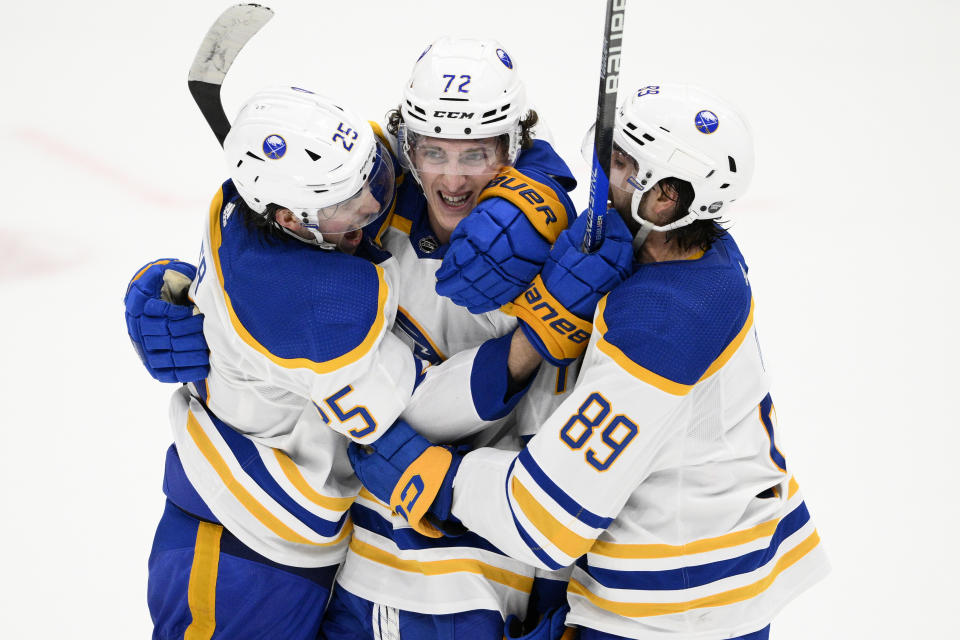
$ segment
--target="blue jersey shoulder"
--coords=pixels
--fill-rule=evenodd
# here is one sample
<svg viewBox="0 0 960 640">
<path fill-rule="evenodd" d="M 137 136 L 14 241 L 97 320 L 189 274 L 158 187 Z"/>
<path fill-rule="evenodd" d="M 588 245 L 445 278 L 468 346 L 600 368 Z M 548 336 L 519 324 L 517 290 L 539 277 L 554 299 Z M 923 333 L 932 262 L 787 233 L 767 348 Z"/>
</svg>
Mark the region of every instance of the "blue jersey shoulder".
<svg viewBox="0 0 960 640">
<path fill-rule="evenodd" d="M 557 189 L 559 197 L 562 191 L 571 192 L 576 186 L 577 182 L 570 169 L 565 162 L 548 142 L 535 138 L 532 145 L 529 149 L 523 149 L 518 156 L 515 166 L 518 170 L 525 174 L 529 171 L 535 171 L 546 177 L 561 188 Z"/>
<path fill-rule="evenodd" d="M 577 212 L 568 193 L 577 185 L 566 163 L 556 153 L 550 144 L 542 140 L 534 140 L 533 146 L 528 149 L 523 149 L 519 155 L 515 164 L 515 168 L 529 178 L 547 186 L 552 189 L 566 210 L 567 218 L 570 223 L 577 217 Z"/>
<path fill-rule="evenodd" d="M 616 347 L 634 363 L 667 379 L 685 385 L 695 384 L 744 327 L 750 313 L 752 296 L 744 260 L 731 235 L 723 234 L 700 259 L 664 262 L 641 265 L 627 281 L 608 295 L 603 313 L 604 339 Z"/>
<path fill-rule="evenodd" d="M 219 238 L 211 238 L 223 278 L 222 283 L 237 319 L 250 336 L 274 356 L 285 359 L 304 358 L 319 364 L 342 356 L 362 345 L 372 329 L 382 318 L 386 284 L 376 266 L 361 258 L 331 251 L 324 251 L 291 238 L 269 239 L 245 223 L 241 212 L 233 210 L 242 203 L 229 180 L 223 187 L 224 198 L 218 222 Z"/>
</svg>

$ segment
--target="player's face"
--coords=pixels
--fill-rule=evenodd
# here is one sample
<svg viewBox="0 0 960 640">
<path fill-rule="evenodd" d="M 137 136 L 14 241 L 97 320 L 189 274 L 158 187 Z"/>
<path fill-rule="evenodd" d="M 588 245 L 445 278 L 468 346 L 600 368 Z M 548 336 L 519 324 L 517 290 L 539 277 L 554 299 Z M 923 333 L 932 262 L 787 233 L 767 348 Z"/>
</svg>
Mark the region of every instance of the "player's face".
<svg viewBox="0 0 960 640">
<path fill-rule="evenodd" d="M 631 202 L 635 188 L 628 180 L 636 176 L 638 169 L 636 161 L 629 155 L 618 149 L 615 149 L 611 158 L 610 173 L 610 194 L 614 207 L 626 219 L 630 219 L 631 213 Z"/>
<path fill-rule="evenodd" d="M 447 242 L 456 225 L 469 214 L 476 205 L 479 194 L 506 162 L 501 146 L 496 138 L 487 138 L 475 140 L 452 140 L 424 137 L 412 151 L 412 160 L 420 178 L 427 202 L 429 221 L 440 242 Z"/>
<path fill-rule="evenodd" d="M 360 227 L 367 223 L 371 215 L 381 210 L 381 204 L 372 194 L 368 186 L 365 186 L 358 195 L 343 204 L 331 207 L 332 211 L 321 210 L 318 216 L 318 227 L 323 236 L 325 241 L 336 244 L 338 250 L 353 255 L 362 238 L 362 231 Z M 325 217 L 325 212 L 330 217 Z"/>
</svg>

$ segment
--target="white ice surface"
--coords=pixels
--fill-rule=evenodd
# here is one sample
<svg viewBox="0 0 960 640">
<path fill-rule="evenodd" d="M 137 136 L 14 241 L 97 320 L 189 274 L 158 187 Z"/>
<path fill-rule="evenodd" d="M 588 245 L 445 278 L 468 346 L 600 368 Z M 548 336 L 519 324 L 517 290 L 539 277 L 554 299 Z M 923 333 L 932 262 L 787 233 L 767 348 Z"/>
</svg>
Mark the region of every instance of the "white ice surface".
<svg viewBox="0 0 960 640">
<path fill-rule="evenodd" d="M 760 328 L 788 461 L 798 477 L 835 569 L 829 578 L 789 606 L 774 623 L 775 640 L 954 637 L 958 568 L 956 473 L 950 467 L 958 450 L 956 367 L 960 357 L 954 323 L 957 270 L 951 253 L 958 242 L 958 80 L 960 7 L 949 1 L 630 0 L 621 87 L 682 80 L 708 86 L 740 105 L 756 131 L 758 166 L 751 190 L 733 211 L 733 231 L 750 264 Z M 146 560 L 163 501 L 160 489 L 164 451 L 170 439 L 165 416 L 169 387 L 150 381 L 127 343 L 120 302 L 128 278 L 145 260 L 165 256 L 193 259 L 199 247 L 200 220 L 224 173 L 218 146 L 186 92 L 186 72 L 204 32 L 227 3 L 220 0 L 159 2 L 5 2 L 0 48 L 3 65 L 0 172 L 4 203 L 0 221 L 0 397 L 2 404 L 0 568 L 0 638 L 144 638 L 151 630 L 145 602 Z M 397 102 L 409 69 L 427 43 L 444 34 L 497 37 L 519 64 L 532 96 L 553 130 L 560 151 L 584 178 L 579 142 L 594 113 L 602 1 L 340 2 L 272 1 L 277 16 L 238 58 L 223 92 L 230 117 L 244 97 L 262 85 L 289 82 L 341 96 L 375 120 Z"/>
</svg>

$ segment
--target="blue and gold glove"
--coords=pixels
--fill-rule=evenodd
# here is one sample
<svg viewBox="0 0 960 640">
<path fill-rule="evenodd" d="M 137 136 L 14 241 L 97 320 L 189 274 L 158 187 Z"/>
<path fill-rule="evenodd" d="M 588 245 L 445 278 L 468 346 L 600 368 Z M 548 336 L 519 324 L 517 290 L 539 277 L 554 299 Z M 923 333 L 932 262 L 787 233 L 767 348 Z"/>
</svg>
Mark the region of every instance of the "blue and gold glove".
<svg viewBox="0 0 960 640">
<path fill-rule="evenodd" d="M 434 445 L 417 433 L 405 421 L 397 420 L 384 435 L 367 447 L 353 442 L 348 446 L 348 456 L 356 475 L 371 493 L 407 520 L 413 529 L 423 535 L 433 538 L 443 537 L 445 530 L 443 524 L 452 520 L 453 481 L 462 458 L 461 454 L 449 447 Z"/>
<path fill-rule="evenodd" d="M 172 259 L 164 259 L 149 263 L 139 270 L 129 283 L 124 299 L 126 324 L 129 337 L 142 362 L 152 377 L 162 382 L 189 382 L 203 379 L 209 374 L 209 354 L 203 334 L 203 315 L 196 313 L 187 293 L 192 280 L 196 275 L 196 268 L 191 264 Z"/>
<path fill-rule="evenodd" d="M 592 319 L 597 304 L 604 295 L 626 279 L 631 274 L 633 253 L 631 236 L 625 224 L 616 211 L 611 209 L 606 216 L 606 236 L 600 248 L 589 254 L 582 253 L 580 249 L 586 226 L 586 216 L 582 215 L 558 237 L 541 272 L 526 290 L 512 302 L 505 304 L 501 309 L 506 313 L 516 316 L 525 335 L 537 351 L 548 361 L 558 366 L 568 364 L 582 354 L 585 349 L 592 330 Z"/>
<path fill-rule="evenodd" d="M 451 236 L 449 247 L 437 272 L 436 292 L 475 313 L 481 313 L 498 308 L 524 291 L 541 269 L 549 254 L 551 246 L 561 231 L 569 225 L 567 207 L 552 188 L 511 166 L 501 171 L 481 192 L 478 203 L 469 216 L 459 223 Z"/>
</svg>

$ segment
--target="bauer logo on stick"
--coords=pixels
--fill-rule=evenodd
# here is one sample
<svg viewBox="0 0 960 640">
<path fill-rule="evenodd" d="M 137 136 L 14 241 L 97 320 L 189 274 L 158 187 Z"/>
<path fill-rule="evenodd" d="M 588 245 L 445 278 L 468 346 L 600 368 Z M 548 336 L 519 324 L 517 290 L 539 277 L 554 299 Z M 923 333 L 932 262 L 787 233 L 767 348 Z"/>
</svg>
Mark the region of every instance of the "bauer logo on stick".
<svg viewBox="0 0 960 640">
<path fill-rule="evenodd" d="M 287 148 L 285 140 L 280 135 L 273 134 L 265 138 L 262 146 L 263 152 L 268 158 L 275 159 L 280 159 L 285 155 Z"/>
<path fill-rule="evenodd" d="M 719 124 L 718 117 L 712 112 L 708 110 L 702 110 L 695 116 L 695 127 L 702 133 L 707 134 L 711 134 L 715 132 Z"/>
</svg>

